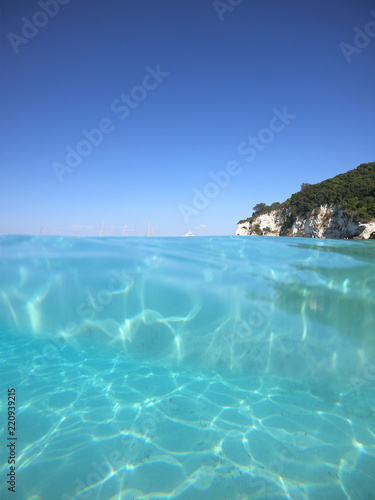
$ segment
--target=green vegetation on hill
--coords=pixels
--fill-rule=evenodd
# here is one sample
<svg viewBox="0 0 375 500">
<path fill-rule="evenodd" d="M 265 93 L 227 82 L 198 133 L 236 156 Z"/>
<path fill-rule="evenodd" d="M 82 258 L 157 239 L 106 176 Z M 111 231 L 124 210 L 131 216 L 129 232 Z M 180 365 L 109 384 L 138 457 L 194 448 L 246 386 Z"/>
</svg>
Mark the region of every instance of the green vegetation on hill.
<svg viewBox="0 0 375 500">
<path fill-rule="evenodd" d="M 283 203 L 276 202 L 269 206 L 263 203 L 257 204 L 253 209 L 253 216 L 241 221 L 239 223 L 247 221 L 252 222 L 254 217 L 271 211 L 277 209 L 281 210 L 288 209 L 289 216 L 287 218 L 284 225 L 284 230 L 292 226 L 294 221 L 299 217 L 308 215 L 313 209 L 326 204 L 338 204 L 347 214 L 352 216 L 354 220 L 365 223 L 375 218 L 375 162 L 363 164 L 354 169 L 316 184 L 302 184 L 300 191 L 294 194 Z"/>
</svg>

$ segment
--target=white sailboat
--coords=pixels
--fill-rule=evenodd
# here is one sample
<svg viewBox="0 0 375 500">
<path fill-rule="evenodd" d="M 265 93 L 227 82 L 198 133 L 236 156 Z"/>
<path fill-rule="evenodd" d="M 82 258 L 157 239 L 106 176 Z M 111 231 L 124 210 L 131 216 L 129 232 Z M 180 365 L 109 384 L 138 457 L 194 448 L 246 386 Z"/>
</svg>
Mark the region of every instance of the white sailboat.
<svg viewBox="0 0 375 500">
<path fill-rule="evenodd" d="M 186 237 L 193 237 L 195 236 L 190 230 L 183 236 Z"/>
</svg>

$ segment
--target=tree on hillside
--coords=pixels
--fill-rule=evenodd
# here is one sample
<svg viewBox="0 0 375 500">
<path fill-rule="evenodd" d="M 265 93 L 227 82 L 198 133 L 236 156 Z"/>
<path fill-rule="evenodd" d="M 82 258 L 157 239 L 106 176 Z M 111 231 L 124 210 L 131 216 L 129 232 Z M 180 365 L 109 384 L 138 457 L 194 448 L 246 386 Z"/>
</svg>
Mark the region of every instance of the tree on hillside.
<svg viewBox="0 0 375 500">
<path fill-rule="evenodd" d="M 267 206 L 265 203 L 259 203 L 253 207 L 254 214 L 259 214 L 266 210 Z"/>
<path fill-rule="evenodd" d="M 265 213 L 269 213 L 273 210 L 284 211 L 284 219 L 285 217 L 284 229 L 290 228 L 296 218 L 309 214 L 314 209 L 326 204 L 336 204 L 346 212 L 346 214 L 364 223 L 375 220 L 375 162 L 371 162 L 366 164 L 361 164 L 357 168 L 315 184 L 302 183 L 300 191 L 291 195 L 287 200 L 282 203 L 275 202 L 269 206 L 264 203 L 258 203 L 253 209 L 253 216 L 245 220 L 251 222 L 253 218 Z"/>
</svg>

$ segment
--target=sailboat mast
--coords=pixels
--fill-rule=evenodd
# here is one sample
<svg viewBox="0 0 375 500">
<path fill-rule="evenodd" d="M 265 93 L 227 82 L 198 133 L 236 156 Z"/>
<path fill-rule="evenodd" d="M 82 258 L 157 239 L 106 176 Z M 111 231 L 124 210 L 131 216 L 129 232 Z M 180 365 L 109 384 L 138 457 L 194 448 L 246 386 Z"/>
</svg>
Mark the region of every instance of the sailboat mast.
<svg viewBox="0 0 375 500">
<path fill-rule="evenodd" d="M 148 217 L 148 222 L 146 232 L 145 231 L 145 236 L 148 236 L 149 238 L 150 234 L 150 222 Z"/>
</svg>

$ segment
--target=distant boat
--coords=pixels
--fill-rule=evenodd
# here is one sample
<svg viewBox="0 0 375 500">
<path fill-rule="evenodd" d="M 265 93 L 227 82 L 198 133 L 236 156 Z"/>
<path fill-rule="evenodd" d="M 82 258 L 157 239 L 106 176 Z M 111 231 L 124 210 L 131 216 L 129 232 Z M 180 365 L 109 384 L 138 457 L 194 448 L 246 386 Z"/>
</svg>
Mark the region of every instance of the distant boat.
<svg viewBox="0 0 375 500">
<path fill-rule="evenodd" d="M 185 234 L 184 237 L 191 237 L 195 236 L 191 231 L 187 231 L 189 232 Z"/>
</svg>

